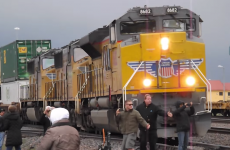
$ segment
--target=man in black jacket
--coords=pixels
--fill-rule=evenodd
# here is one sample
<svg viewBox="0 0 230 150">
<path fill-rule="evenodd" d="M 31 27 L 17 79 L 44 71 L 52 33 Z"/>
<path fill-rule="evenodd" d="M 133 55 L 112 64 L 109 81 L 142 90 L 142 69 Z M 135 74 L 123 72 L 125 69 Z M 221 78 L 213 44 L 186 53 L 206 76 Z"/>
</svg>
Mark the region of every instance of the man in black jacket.
<svg viewBox="0 0 230 150">
<path fill-rule="evenodd" d="M 190 121 L 189 116 L 193 115 L 195 111 L 193 106 L 191 101 L 190 104 L 185 103 L 185 105 L 183 101 L 177 101 L 176 103 L 176 107 L 177 109 L 172 113 L 175 120 L 177 124 L 177 128 L 178 140 L 178 150 L 186 150 L 187 148 L 189 137 L 190 125 Z M 190 111 L 186 111 L 185 108 L 190 106 Z"/>
<path fill-rule="evenodd" d="M 152 104 L 151 97 L 148 93 L 147 95 L 146 93 L 144 101 L 142 104 L 138 105 L 136 109 L 146 121 L 146 122 L 150 124 L 150 128 L 148 132 L 147 131 L 146 129 L 141 126 L 139 126 L 140 132 L 140 149 L 142 150 L 146 150 L 147 140 L 147 133 L 148 135 L 150 147 L 150 150 L 156 150 L 157 134 L 157 126 L 156 121 L 157 123 L 157 117 L 158 115 L 163 116 L 167 116 L 172 117 L 172 115 L 170 112 L 166 113 L 166 112 L 162 110 L 158 107 L 156 105 Z"/>
<path fill-rule="evenodd" d="M 5 110 L 1 108 L 0 109 L 0 128 L 3 127 L 3 116 L 5 112 Z M 2 150 L 2 147 L 4 142 L 5 132 L 0 132 L 0 150 Z"/>
<path fill-rule="evenodd" d="M 8 108 L 8 110 L 9 112 L 3 116 L 3 120 L 4 120 L 2 128 L 1 126 L 1 131 L 3 131 L 7 130 L 6 146 L 6 149 L 8 150 L 12 150 L 14 146 L 15 148 L 15 150 L 21 150 L 20 146 L 22 143 L 22 134 L 21 136 L 22 121 L 18 113 L 16 112 L 17 108 L 15 105 L 10 105 Z"/>
<path fill-rule="evenodd" d="M 43 135 L 45 135 L 47 129 L 52 125 L 51 122 L 48 117 L 49 112 L 53 109 L 55 108 L 53 107 L 47 106 L 41 117 L 39 122 L 43 125 L 43 129 L 44 129 Z"/>
</svg>

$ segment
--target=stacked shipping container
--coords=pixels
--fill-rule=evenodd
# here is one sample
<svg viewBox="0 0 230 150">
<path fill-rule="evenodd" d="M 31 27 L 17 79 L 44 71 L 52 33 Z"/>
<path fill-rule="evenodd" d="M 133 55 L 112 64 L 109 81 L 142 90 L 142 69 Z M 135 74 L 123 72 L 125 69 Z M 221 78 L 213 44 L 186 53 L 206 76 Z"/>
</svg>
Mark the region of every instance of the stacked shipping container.
<svg viewBox="0 0 230 150">
<path fill-rule="evenodd" d="M 11 104 L 11 102 L 18 102 L 20 98 L 20 86 L 28 84 L 29 75 L 27 71 L 27 60 L 40 55 L 41 53 L 50 49 L 51 49 L 51 40 L 17 40 L 13 42 L 2 47 L 0 47 L 1 61 L 1 71 L 1 102 L 4 104 Z"/>
</svg>

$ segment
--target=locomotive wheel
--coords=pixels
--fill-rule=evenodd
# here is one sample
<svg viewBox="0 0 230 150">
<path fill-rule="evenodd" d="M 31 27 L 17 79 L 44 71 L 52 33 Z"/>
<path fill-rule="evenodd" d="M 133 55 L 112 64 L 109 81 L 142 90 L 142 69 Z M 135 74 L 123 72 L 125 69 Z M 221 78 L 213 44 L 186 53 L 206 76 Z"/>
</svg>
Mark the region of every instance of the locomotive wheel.
<svg viewBox="0 0 230 150">
<path fill-rule="evenodd" d="M 214 109 L 212 112 L 213 116 L 216 116 L 217 113 Z"/>
<path fill-rule="evenodd" d="M 225 111 L 223 114 L 224 118 L 225 117 L 227 116 L 227 112 Z"/>
<path fill-rule="evenodd" d="M 24 124 L 26 121 L 26 116 L 25 109 L 27 108 L 22 108 L 20 112 L 20 115 L 23 122 Z"/>
<path fill-rule="evenodd" d="M 76 122 L 75 113 L 74 109 L 72 109 L 70 110 L 71 114 L 71 122 L 72 120 L 71 124 L 75 127 L 76 127 Z"/>
<path fill-rule="evenodd" d="M 73 120 L 72 122 L 72 113 L 70 109 L 69 111 L 69 120 L 72 125 Z"/>
<path fill-rule="evenodd" d="M 39 117 L 41 120 L 41 116 L 43 115 L 43 108 L 41 108 L 40 107 L 39 112 L 40 117 Z"/>
<path fill-rule="evenodd" d="M 23 115 L 24 123 L 29 123 L 31 121 L 29 121 L 26 111 L 27 113 L 27 108 L 23 108 L 23 113 L 22 111 Z"/>
</svg>

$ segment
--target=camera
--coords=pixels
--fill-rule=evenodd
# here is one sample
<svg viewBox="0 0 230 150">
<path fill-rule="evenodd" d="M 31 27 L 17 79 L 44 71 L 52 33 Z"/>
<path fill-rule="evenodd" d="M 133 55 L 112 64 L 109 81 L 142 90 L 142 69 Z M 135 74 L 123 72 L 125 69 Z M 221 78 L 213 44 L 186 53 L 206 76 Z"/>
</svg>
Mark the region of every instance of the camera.
<svg viewBox="0 0 230 150">
<path fill-rule="evenodd" d="M 46 110 L 47 109 L 50 111 L 54 109 L 54 107 L 48 106 L 46 106 Z"/>
<path fill-rule="evenodd" d="M 119 111 L 124 111 L 123 108 L 119 108 Z"/>
<path fill-rule="evenodd" d="M 192 105 L 190 104 L 185 105 L 190 107 Z"/>
</svg>

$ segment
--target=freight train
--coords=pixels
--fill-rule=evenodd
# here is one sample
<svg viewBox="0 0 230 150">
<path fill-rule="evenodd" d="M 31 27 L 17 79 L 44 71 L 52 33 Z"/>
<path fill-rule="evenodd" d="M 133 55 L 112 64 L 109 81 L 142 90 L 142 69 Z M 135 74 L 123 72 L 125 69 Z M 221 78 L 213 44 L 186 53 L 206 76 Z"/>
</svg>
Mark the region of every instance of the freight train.
<svg viewBox="0 0 230 150">
<path fill-rule="evenodd" d="M 64 107 L 69 110 L 71 123 L 82 130 L 100 130 L 105 129 L 106 131 L 119 132 L 117 124 L 115 120 L 115 111 L 119 108 L 124 108 L 124 101 L 128 99 L 132 100 L 134 104 L 134 109 L 139 104 L 143 102 L 145 94 L 151 94 L 153 103 L 166 111 L 171 110 L 175 110 L 175 101 L 180 100 L 187 102 L 193 102 L 195 109 L 195 114 L 191 118 L 192 132 L 194 136 L 204 136 L 210 128 L 211 122 L 211 102 L 206 100 L 208 92 L 210 92 L 209 83 L 206 77 L 206 68 L 205 45 L 201 37 L 201 24 L 203 21 L 198 14 L 179 6 L 145 7 L 135 7 L 129 10 L 124 14 L 107 25 L 90 32 L 80 39 L 73 41 L 59 49 L 52 49 L 42 54 L 27 61 L 27 68 L 29 75 L 29 84 L 21 87 L 21 93 L 29 93 L 21 96 L 21 115 L 24 121 L 38 122 L 43 111 L 46 106 Z M 159 116 L 157 122 L 157 129 L 158 137 L 164 139 L 172 140 L 177 138 L 175 131 L 176 124 L 172 118 L 164 118 Z"/>
</svg>

